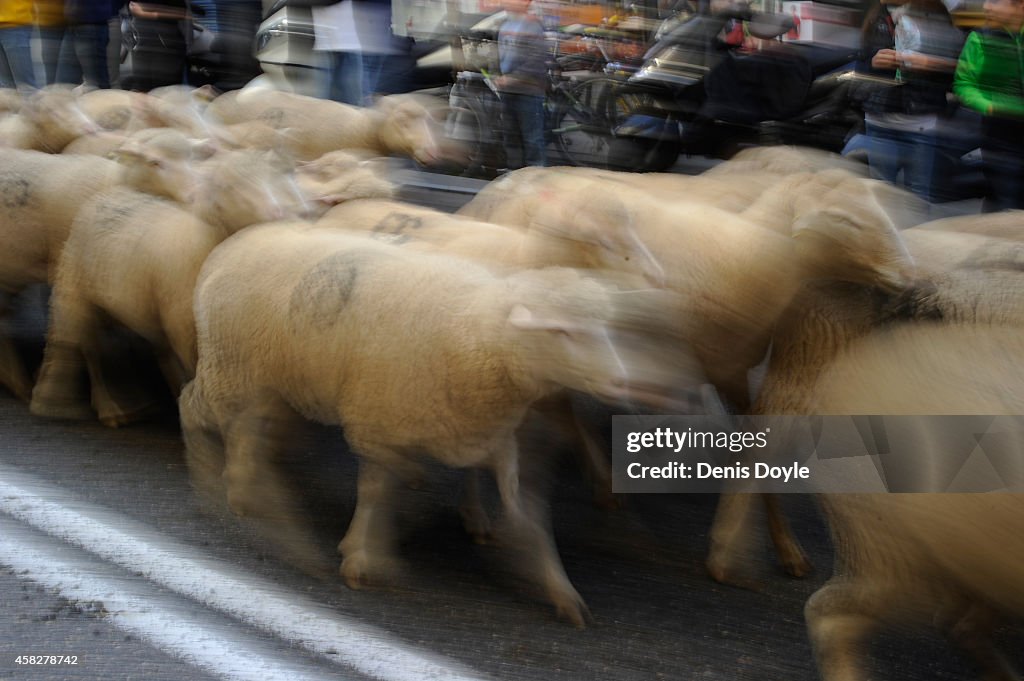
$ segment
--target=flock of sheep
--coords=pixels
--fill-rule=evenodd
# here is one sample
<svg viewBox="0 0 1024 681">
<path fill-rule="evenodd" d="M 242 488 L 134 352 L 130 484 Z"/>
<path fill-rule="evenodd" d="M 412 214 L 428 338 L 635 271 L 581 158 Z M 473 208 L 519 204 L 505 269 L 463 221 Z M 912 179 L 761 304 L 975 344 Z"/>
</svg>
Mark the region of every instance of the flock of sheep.
<svg viewBox="0 0 1024 681">
<path fill-rule="evenodd" d="M 149 341 L 178 403 L 187 457 L 197 490 L 226 500 L 235 512 L 258 514 L 283 494 L 270 462 L 297 417 L 340 426 L 360 462 L 355 514 L 340 546 L 342 578 L 353 588 L 386 578 L 395 555 L 391 508 L 403 484 L 417 481 L 423 456 L 469 471 L 461 509 L 467 531 L 482 540 L 493 530 L 473 470 L 489 469 L 497 482 L 508 538 L 529 556 L 533 575 L 561 616 L 582 627 L 587 607 L 565 572 L 550 531 L 548 503 L 520 480 L 522 458 L 546 455 L 521 446 L 519 428 L 530 410 L 542 410 L 572 426 L 599 498 L 609 499 L 611 478 L 604 444 L 571 406 L 580 394 L 663 413 L 694 409 L 694 395 L 717 394 L 703 406 L 754 414 L 1023 414 L 1024 214 L 1008 213 L 923 222 L 926 206 L 833 156 L 790 148 L 751 150 L 698 176 L 638 175 L 578 168 L 527 168 L 496 179 L 455 215 L 399 202 L 374 157 L 403 153 L 425 163 L 459 156 L 440 133 L 436 106 L 415 97 L 386 98 L 368 110 L 259 89 L 221 95 L 171 88 L 152 93 L 43 91 L 25 99 L 9 92 L 0 97 L 0 145 L 6 146 L 0 168 L 0 286 L 9 297 L 38 282 L 52 287 L 44 363 L 33 382 L 9 339 L 0 337 L 0 382 L 41 417 L 96 418 L 113 427 L 142 417 L 148 405 L 103 366 L 105 335 L 111 320 Z M 880 625 L 899 619 L 938 626 L 980 663 L 988 679 L 1018 678 L 992 645 L 994 627 L 1024 612 L 1024 498 L 1017 495 L 820 495 L 837 551 L 836 574 L 807 604 L 808 629 L 823 679 L 863 680 L 865 648 Z M 707 568 L 717 580 L 742 582 L 752 505 L 764 502 L 780 561 L 795 577 L 807 573 L 807 559 L 773 498 L 724 494 L 714 526 Z"/>
</svg>

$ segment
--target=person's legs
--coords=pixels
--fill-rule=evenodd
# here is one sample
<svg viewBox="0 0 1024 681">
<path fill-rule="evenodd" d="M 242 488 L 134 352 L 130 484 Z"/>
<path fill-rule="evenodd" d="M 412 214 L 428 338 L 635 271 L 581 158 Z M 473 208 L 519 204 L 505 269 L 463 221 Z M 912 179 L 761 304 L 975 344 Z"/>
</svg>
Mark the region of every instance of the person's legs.
<svg viewBox="0 0 1024 681">
<path fill-rule="evenodd" d="M 937 131 L 930 132 L 908 134 L 908 140 L 912 146 L 912 151 L 904 170 L 907 188 L 921 198 L 931 203 L 937 203 L 952 200 L 951 188 L 952 178 L 958 157 L 954 157 Z"/>
<path fill-rule="evenodd" d="M 28 25 L 0 29 L 0 48 L 6 61 L 6 70 L 0 65 L 0 84 L 6 87 L 33 88 L 37 86 L 30 44 L 33 28 Z"/>
<path fill-rule="evenodd" d="M 57 82 L 57 72 L 62 41 L 64 36 L 65 26 L 48 26 L 38 28 L 38 36 L 40 44 L 40 49 L 44 72 L 44 83 L 49 85 Z"/>
<path fill-rule="evenodd" d="M 334 101 L 355 105 L 360 105 L 362 101 L 362 81 L 363 75 L 362 56 L 356 52 L 330 52 L 329 98 Z"/>
<path fill-rule="evenodd" d="M 519 95 L 517 104 L 519 129 L 522 137 L 524 158 L 523 163 L 527 166 L 546 166 L 546 150 L 544 130 L 544 98 L 540 96 Z"/>
<path fill-rule="evenodd" d="M 0 43 L 0 87 L 11 89 L 17 87 L 7 59 L 5 50 L 2 43 Z M 2 33 L 2 29 L 0 29 L 0 33 Z"/>
<path fill-rule="evenodd" d="M 360 104 L 367 105 L 371 103 L 370 100 L 374 94 L 378 93 L 380 88 L 383 84 L 381 80 L 386 58 L 386 55 L 378 54 L 364 54 L 361 55 L 362 67 L 362 76 L 361 83 Z"/>
<path fill-rule="evenodd" d="M 55 82 L 63 84 L 77 85 L 82 82 L 82 70 L 79 60 L 76 47 L 77 38 L 75 34 L 76 26 L 67 26 L 64 31 L 63 39 L 60 46 L 56 72 L 56 78 Z"/>
<path fill-rule="evenodd" d="M 989 186 L 989 193 L 983 204 L 983 212 L 994 212 L 1003 210 L 1024 208 L 1024 127 L 1024 123 L 1006 120 L 988 118 L 985 122 L 985 138 L 982 145 L 982 161 L 983 171 Z"/>
<path fill-rule="evenodd" d="M 872 177 L 892 183 L 897 183 L 902 161 L 901 141 L 893 130 L 867 122 L 866 129 L 868 137 L 868 155 L 869 165 Z"/>
<path fill-rule="evenodd" d="M 84 83 L 88 86 L 104 89 L 110 89 L 109 71 L 107 64 L 107 45 L 109 38 L 109 29 L 106 23 L 82 24 L 73 27 L 74 38 L 73 43 L 76 56 L 82 71 Z"/>
</svg>

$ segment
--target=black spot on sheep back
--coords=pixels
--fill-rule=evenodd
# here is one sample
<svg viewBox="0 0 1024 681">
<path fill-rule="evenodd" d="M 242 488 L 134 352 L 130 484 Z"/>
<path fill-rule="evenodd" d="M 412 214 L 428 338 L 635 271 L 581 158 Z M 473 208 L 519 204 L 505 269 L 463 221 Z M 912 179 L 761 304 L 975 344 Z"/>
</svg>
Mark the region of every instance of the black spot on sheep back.
<svg viewBox="0 0 1024 681">
<path fill-rule="evenodd" d="M 366 260 L 366 255 L 358 252 L 346 252 L 329 256 L 318 263 L 302 277 L 293 290 L 289 305 L 289 317 L 295 328 L 302 328 L 309 323 L 318 331 L 325 331 L 331 328 L 348 303 L 355 289 L 360 263 Z"/>
<path fill-rule="evenodd" d="M 422 227 L 423 223 L 422 218 L 408 214 L 396 212 L 391 212 L 375 225 L 372 230 L 373 238 L 395 244 L 404 243 L 410 239 L 409 233 Z"/>
<path fill-rule="evenodd" d="M 9 209 L 20 208 L 26 206 L 29 202 L 32 194 L 30 182 L 19 174 L 12 172 L 2 172 L 0 175 L 0 204 Z"/>
</svg>

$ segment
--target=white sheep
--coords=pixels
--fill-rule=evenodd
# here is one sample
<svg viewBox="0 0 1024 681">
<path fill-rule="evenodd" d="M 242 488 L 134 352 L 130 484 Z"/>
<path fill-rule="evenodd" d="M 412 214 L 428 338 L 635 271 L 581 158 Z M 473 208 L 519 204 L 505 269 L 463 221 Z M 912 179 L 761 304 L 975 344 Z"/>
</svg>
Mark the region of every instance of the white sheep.
<svg viewBox="0 0 1024 681">
<path fill-rule="evenodd" d="M 988 494 L 899 493 L 885 494 L 824 494 L 819 497 L 833 533 L 836 556 L 834 576 L 810 598 L 805 608 L 808 630 L 821 676 L 826 681 L 856 681 L 873 677 L 868 671 L 868 647 L 877 631 L 886 625 L 908 624 L 939 627 L 960 649 L 974 657 L 988 679 L 1020 678 L 994 646 L 994 628 L 1024 614 L 1024 495 L 998 492 Z M 1024 412 L 1024 339 L 1018 327 L 925 324 L 877 332 L 858 340 L 823 373 L 812 398 L 813 413 L 847 415 L 1020 415 Z M 890 446 L 921 447 L 915 451 L 893 450 L 892 456 L 915 457 L 922 479 L 948 462 L 939 460 L 944 443 L 930 443 L 926 433 L 919 446 L 901 439 Z M 1019 455 L 1024 443 L 1019 431 L 1003 434 L 1002 446 Z M 1010 485 L 1020 488 L 1020 461 L 1004 474 Z"/>
<path fill-rule="evenodd" d="M 741 212 L 765 194 L 784 194 L 786 186 L 782 184 L 790 175 L 834 171 L 848 175 L 863 176 L 862 164 L 851 164 L 832 154 L 796 147 L 770 147 L 742 151 L 735 158 L 695 176 L 666 173 L 650 173 L 642 174 L 573 167 L 524 168 L 505 175 L 486 186 L 469 202 L 459 209 L 459 214 L 502 224 L 527 226 L 542 203 L 572 190 L 577 183 L 603 180 L 609 182 L 608 191 L 639 193 L 643 196 L 653 193 L 665 200 L 674 197 L 684 203 L 702 202 L 732 212 Z"/>
<path fill-rule="evenodd" d="M 297 160 L 313 160 L 328 152 L 352 148 L 373 150 L 384 155 L 398 153 L 410 156 L 421 162 L 430 163 L 442 158 L 444 145 L 438 125 L 433 119 L 437 103 L 410 95 L 397 95 L 383 98 L 372 108 L 363 108 L 291 93 L 259 89 L 245 89 L 220 95 L 206 108 L 206 117 L 211 123 L 224 126 L 243 123 L 261 122 L 279 130 L 288 130 L 287 147 Z"/>
<path fill-rule="evenodd" d="M 572 270 L 554 269 L 499 277 L 464 260 L 417 253 L 335 229 L 266 225 L 244 231 L 217 247 L 203 266 L 195 296 L 199 360 L 196 376 L 178 401 L 192 469 L 219 476 L 205 461 L 218 458 L 215 443 L 222 436 L 229 501 L 241 511 L 263 502 L 261 459 L 283 434 L 277 430 L 290 409 L 318 422 L 342 425 L 348 444 L 361 456 L 356 513 L 340 547 L 345 557 L 340 572 L 354 588 L 383 575 L 392 558 L 389 506 L 397 481 L 414 473 L 417 455 L 425 453 L 450 466 L 489 468 L 495 473 L 505 510 L 556 609 L 576 624 L 583 624 L 584 604 L 564 573 L 541 509 L 520 495 L 515 431 L 531 402 L 566 386 L 617 400 L 628 396 L 631 380 L 653 389 L 674 389 L 687 375 L 669 371 L 653 356 L 626 346 L 609 345 L 607 323 L 624 324 L 632 317 L 645 327 L 662 314 L 663 292 L 618 293 Z"/>
<path fill-rule="evenodd" d="M 751 413 L 771 415 L 812 413 L 811 395 L 822 371 L 854 341 L 884 326 L 924 320 L 953 324 L 1024 326 L 1024 277 L 1020 274 L 1024 256 L 1024 244 L 972 234 L 913 228 L 900 233 L 910 257 L 915 264 L 915 278 L 907 288 L 893 293 L 859 285 L 821 281 L 806 285 L 779 320 L 772 337 L 772 349 L 766 374 Z M 708 569 L 719 581 L 743 581 L 741 566 L 747 553 L 751 527 L 746 521 L 754 500 L 746 495 L 725 497 L 712 527 Z M 774 518 L 773 538 L 789 548 L 786 555 L 799 556 L 804 554 L 780 515 Z"/>
<path fill-rule="evenodd" d="M 109 319 L 133 331 L 154 346 L 164 374 L 175 395 L 195 369 L 195 335 L 191 301 L 196 277 L 207 254 L 221 241 L 244 226 L 300 214 L 306 204 L 289 171 L 275 156 L 257 152 L 227 152 L 205 162 L 188 194 L 189 207 L 131 188 L 121 187 L 97 194 L 78 215 L 58 265 L 51 302 L 51 316 L 44 361 L 31 401 L 32 413 L 49 417 L 77 418 L 92 414 L 73 389 L 84 359 L 90 377 L 93 409 L 105 425 L 116 426 L 132 421 L 149 405 L 133 404 L 134 396 L 119 395 L 104 373 L 99 360 L 104 320 Z"/>
<path fill-rule="evenodd" d="M 824 278 L 873 283 L 888 289 L 900 289 L 909 278 L 912 265 L 898 232 L 875 196 L 881 184 L 844 175 L 842 183 L 805 181 L 800 187 L 803 197 L 793 214 L 789 237 L 763 228 L 739 215 L 703 204 L 656 200 L 630 201 L 604 190 L 599 182 L 551 204 L 551 210 L 537 215 L 531 228 L 592 243 L 641 242 L 664 270 L 664 286 L 683 295 L 680 300 L 689 307 L 677 312 L 678 319 L 686 319 L 697 335 L 690 339 L 711 381 L 733 405 L 742 410 L 749 402 L 747 371 L 762 361 L 775 321 L 802 285 L 810 279 Z"/>
<path fill-rule="evenodd" d="M 37 91 L 26 98 L 17 114 L 7 116 L 0 120 L 0 147 L 37 150 L 56 154 L 78 137 L 97 131 L 98 127 L 79 106 L 75 96 L 69 89 L 51 87 Z"/>
<path fill-rule="evenodd" d="M 398 189 L 389 178 L 387 162 L 366 151 L 350 150 L 340 150 L 325 154 L 313 161 L 298 164 L 296 168 L 296 181 L 301 189 L 311 201 L 320 205 L 325 216 L 334 205 L 356 199 L 392 199 Z"/>
<path fill-rule="evenodd" d="M 94 196 L 117 184 L 121 176 L 121 168 L 116 162 L 96 157 L 82 156 L 67 157 L 34 151 L 7 150 L 0 165 L 0 238 L 5 245 L 0 258 L 0 290 L 15 295 L 31 284 L 51 282 L 58 258 L 74 219 L 82 207 Z M 24 400 L 29 398 L 31 384 L 25 370 L 9 339 L 0 335 L 0 383 Z M 9 313 L 6 303 L 0 310 L 0 316 Z"/>
<path fill-rule="evenodd" d="M 634 242 L 620 243 L 602 243 L 551 236 L 538 231 L 532 232 L 394 201 L 376 200 L 349 201 L 327 211 L 318 221 L 318 225 L 367 232 L 375 239 L 403 245 L 415 250 L 436 251 L 465 258 L 499 272 L 509 273 L 521 270 L 558 266 L 634 273 L 650 280 L 660 280 L 663 274 L 659 265 L 641 245 Z"/>
<path fill-rule="evenodd" d="M 1006 239 L 1024 240 L 1024 211 L 1016 210 L 1009 210 L 996 213 L 986 213 L 978 215 L 959 216 L 932 221 L 918 226 L 921 230 L 949 231 L 971 233 Z"/>
</svg>

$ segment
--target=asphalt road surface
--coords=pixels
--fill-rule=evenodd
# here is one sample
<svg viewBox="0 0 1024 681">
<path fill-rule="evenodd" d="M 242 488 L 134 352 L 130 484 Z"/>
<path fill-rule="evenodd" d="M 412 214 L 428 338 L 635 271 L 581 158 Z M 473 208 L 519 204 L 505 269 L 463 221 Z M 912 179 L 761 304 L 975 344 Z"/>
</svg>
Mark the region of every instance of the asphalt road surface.
<svg viewBox="0 0 1024 681">
<path fill-rule="evenodd" d="M 339 430 L 311 425 L 296 437 L 279 465 L 301 502 L 302 531 L 294 535 L 202 503 L 190 487 L 173 402 L 165 394 L 152 420 L 114 431 L 93 422 L 50 421 L 31 416 L 25 404 L 0 393 L 0 679 L 174 679 L 326 679 L 559 681 L 740 680 L 808 681 L 817 679 L 803 621 L 803 603 L 831 572 L 828 534 L 811 499 L 790 495 L 783 502 L 816 568 L 808 579 L 790 579 L 776 565 L 767 540 L 748 558 L 748 575 L 756 589 L 721 586 L 707 577 L 704 564 L 715 497 L 700 495 L 629 495 L 618 510 L 596 509 L 578 470 L 556 440 L 541 450 L 552 468 L 552 523 L 567 573 L 590 608 L 591 620 L 583 631 L 565 624 L 516 571 L 517 559 L 506 546 L 474 544 L 464 533 L 456 507 L 461 475 L 435 467 L 419 489 L 407 489 L 399 513 L 402 567 L 389 586 L 350 591 L 338 578 L 336 548 L 354 507 L 356 463 Z M 975 679 L 978 672 L 932 633 L 888 630 L 872 649 L 871 678 L 881 681 Z M 28 362 L 38 363 L 44 322 L 43 293 L 34 291 L 23 299 L 11 327 Z M 474 188 L 466 184 L 454 191 L 428 187 L 408 188 L 406 197 L 451 208 Z M 140 362 L 137 374 L 159 388 L 153 364 L 126 353 L 124 363 Z M 1020 636 L 1007 635 L 1002 646 L 1021 662 Z"/>
</svg>

